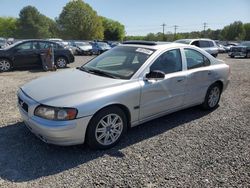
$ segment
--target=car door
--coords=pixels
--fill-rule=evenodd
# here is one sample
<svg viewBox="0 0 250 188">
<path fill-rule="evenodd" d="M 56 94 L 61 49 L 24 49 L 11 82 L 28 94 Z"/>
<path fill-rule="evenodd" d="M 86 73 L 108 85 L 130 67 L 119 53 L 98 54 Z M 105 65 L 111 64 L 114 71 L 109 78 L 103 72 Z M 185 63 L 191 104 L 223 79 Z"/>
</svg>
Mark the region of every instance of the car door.
<svg viewBox="0 0 250 188">
<path fill-rule="evenodd" d="M 184 104 L 186 106 L 194 104 L 201 103 L 204 99 L 207 89 L 211 83 L 212 82 L 213 74 L 214 74 L 212 70 L 211 71 L 210 61 L 206 56 L 196 50 L 188 48 L 184 48 L 185 59 L 187 66 L 187 72 L 186 70 L 187 76 L 187 91 Z"/>
<path fill-rule="evenodd" d="M 186 76 L 184 71 L 182 71 L 182 59 L 180 49 L 174 49 L 165 52 L 157 58 L 154 62 L 150 67 L 150 71 L 159 70 L 165 72 L 165 78 L 162 80 L 147 80 L 143 81 L 142 88 L 140 106 L 140 120 L 171 110 L 175 109 L 182 106 L 185 95 L 186 89 L 185 91 L 186 85 Z"/>
<path fill-rule="evenodd" d="M 37 65 L 38 60 L 39 62 L 39 57 L 36 51 L 33 47 L 33 42 L 29 41 L 30 42 L 26 42 L 22 43 L 14 48 L 13 61 L 15 67 L 24 67 L 28 66 Z"/>
</svg>

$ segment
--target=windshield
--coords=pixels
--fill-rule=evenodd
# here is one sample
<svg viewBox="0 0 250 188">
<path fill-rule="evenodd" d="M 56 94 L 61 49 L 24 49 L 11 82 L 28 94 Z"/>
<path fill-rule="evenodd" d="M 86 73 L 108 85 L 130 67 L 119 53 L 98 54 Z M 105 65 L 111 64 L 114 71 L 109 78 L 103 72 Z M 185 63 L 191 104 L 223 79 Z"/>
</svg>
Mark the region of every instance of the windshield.
<svg viewBox="0 0 250 188">
<path fill-rule="evenodd" d="M 250 42 L 243 42 L 238 45 L 240 46 L 245 46 L 250 47 Z"/>
<path fill-rule="evenodd" d="M 133 47 L 123 46 L 118 46 L 106 52 L 92 60 L 88 63 L 81 67 L 90 70 L 96 70 L 101 71 L 110 75 L 113 75 L 113 77 L 124 79 L 130 79 L 144 63 L 153 53 L 155 50 L 144 48 Z"/>
<path fill-rule="evenodd" d="M 89 46 L 90 44 L 89 43 L 81 42 L 76 42 L 75 44 L 78 46 Z"/>
<path fill-rule="evenodd" d="M 102 43 L 98 42 L 98 45 L 101 47 L 107 47 L 107 44 L 106 43 Z"/>
</svg>

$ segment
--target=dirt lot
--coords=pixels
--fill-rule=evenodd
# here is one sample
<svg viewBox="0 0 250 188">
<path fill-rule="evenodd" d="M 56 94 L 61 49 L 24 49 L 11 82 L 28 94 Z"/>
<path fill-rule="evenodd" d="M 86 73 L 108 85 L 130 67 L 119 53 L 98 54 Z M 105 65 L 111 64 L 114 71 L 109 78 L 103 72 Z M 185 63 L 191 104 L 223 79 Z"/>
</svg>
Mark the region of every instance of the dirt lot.
<svg viewBox="0 0 250 188">
<path fill-rule="evenodd" d="M 45 144 L 28 131 L 22 122 L 16 106 L 16 92 L 19 86 L 35 78 L 49 74 L 38 70 L 22 70 L 6 73 L 0 73 L 0 187 L 235 187 L 250 187 L 250 181 L 250 63 L 250 59 L 229 59 L 225 54 L 217 57 L 224 60 L 231 66 L 231 83 L 221 99 L 220 106 L 212 112 L 205 112 L 196 107 L 181 111 L 152 121 L 132 129 L 128 133 L 118 146 L 106 151 L 93 151 L 84 146 L 61 147 Z M 87 61 L 87 57 L 76 57 L 76 63 L 69 65 L 73 68 Z"/>
</svg>

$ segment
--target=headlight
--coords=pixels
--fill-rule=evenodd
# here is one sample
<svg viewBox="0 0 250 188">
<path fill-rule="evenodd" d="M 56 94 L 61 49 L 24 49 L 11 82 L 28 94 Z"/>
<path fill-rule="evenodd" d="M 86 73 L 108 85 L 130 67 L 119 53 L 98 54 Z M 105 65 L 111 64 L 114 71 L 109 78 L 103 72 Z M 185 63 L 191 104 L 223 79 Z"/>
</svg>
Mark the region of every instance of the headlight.
<svg viewBox="0 0 250 188">
<path fill-rule="evenodd" d="M 60 108 L 47 106 L 41 105 L 35 109 L 34 115 L 35 115 L 42 118 L 52 120 L 72 120 L 76 118 L 77 113 L 77 109 L 73 108 Z"/>
</svg>

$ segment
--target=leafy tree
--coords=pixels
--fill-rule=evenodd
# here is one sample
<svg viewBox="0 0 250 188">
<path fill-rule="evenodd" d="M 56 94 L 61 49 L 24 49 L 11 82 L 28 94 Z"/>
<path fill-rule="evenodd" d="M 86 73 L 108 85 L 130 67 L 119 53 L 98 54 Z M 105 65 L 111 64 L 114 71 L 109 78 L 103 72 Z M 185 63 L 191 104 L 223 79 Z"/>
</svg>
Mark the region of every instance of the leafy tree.
<svg viewBox="0 0 250 188">
<path fill-rule="evenodd" d="M 40 13 L 35 7 L 31 6 L 25 6 L 20 12 L 18 22 L 18 34 L 20 38 L 46 38 L 51 36 L 51 32 L 49 30 L 52 25 L 53 20 L 52 20 L 45 16 Z"/>
<path fill-rule="evenodd" d="M 117 21 L 103 17 L 101 17 L 104 30 L 104 38 L 105 40 L 118 41 L 122 41 L 124 39 L 125 35 L 125 29 L 124 25 L 123 25 Z"/>
<path fill-rule="evenodd" d="M 7 38 L 10 37 L 16 37 L 17 23 L 17 19 L 12 17 L 0 17 L 0 36 L 3 37 Z"/>
<path fill-rule="evenodd" d="M 241 21 L 237 21 L 233 23 L 228 26 L 225 26 L 223 29 L 221 34 L 223 39 L 226 40 L 243 40 L 245 36 L 245 31 L 243 23 Z"/>
<path fill-rule="evenodd" d="M 250 40 L 250 23 L 246 23 L 244 24 L 245 34 L 245 40 Z"/>
<path fill-rule="evenodd" d="M 75 0 L 68 3 L 67 3 L 60 15 L 57 21 L 61 35 L 65 38 L 70 39 L 89 39 L 87 40 L 96 39 L 103 39 L 103 29 L 102 22 L 100 18 L 94 10 L 86 3 L 85 3 L 81 0 Z"/>
</svg>

